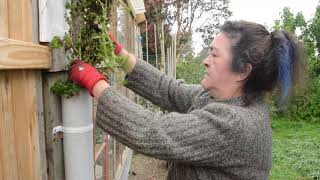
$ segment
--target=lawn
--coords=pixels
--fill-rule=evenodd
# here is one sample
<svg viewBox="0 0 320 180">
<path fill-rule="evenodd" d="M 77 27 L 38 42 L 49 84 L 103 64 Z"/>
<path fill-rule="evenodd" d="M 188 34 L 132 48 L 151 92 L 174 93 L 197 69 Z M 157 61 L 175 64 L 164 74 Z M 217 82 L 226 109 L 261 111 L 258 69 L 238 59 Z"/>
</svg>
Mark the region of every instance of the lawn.
<svg viewBox="0 0 320 180">
<path fill-rule="evenodd" d="M 273 165 L 270 180 L 306 180 L 308 179 L 313 180 L 320 180 L 320 124 L 314 124 L 303 122 L 292 122 L 285 119 L 274 119 L 272 123 L 273 133 Z"/>
</svg>

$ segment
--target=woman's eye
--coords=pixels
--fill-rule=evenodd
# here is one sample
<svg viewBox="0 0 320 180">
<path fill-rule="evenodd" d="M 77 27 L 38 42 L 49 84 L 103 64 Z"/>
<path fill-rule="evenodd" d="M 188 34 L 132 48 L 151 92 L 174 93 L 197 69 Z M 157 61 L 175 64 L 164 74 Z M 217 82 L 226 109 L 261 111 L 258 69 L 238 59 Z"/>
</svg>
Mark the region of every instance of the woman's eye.
<svg viewBox="0 0 320 180">
<path fill-rule="evenodd" d="M 216 54 L 212 54 L 214 53 L 210 54 L 214 57 L 217 57 Z"/>
</svg>

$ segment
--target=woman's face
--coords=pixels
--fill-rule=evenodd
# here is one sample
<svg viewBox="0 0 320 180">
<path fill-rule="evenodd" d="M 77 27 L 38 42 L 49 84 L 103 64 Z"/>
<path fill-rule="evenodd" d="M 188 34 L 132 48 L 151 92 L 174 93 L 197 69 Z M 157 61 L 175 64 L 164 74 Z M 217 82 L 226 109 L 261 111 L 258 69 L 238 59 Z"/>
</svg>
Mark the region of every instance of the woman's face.
<svg viewBox="0 0 320 180">
<path fill-rule="evenodd" d="M 206 67 L 206 73 L 201 83 L 204 89 L 209 90 L 210 94 L 216 97 L 220 97 L 224 95 L 221 94 L 237 89 L 239 85 L 239 74 L 231 71 L 231 61 L 232 57 L 231 52 L 231 41 L 223 32 L 219 32 L 216 36 L 210 46 L 210 51 L 208 57 L 202 62 Z"/>
</svg>

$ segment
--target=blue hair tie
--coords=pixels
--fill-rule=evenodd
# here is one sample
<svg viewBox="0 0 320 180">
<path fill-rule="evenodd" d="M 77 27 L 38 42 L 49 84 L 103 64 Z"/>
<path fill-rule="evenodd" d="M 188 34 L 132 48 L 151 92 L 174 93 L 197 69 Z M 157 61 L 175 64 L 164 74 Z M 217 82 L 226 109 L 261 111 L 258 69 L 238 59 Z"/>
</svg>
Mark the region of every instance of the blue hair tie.
<svg viewBox="0 0 320 180">
<path fill-rule="evenodd" d="M 280 93 L 279 104 L 282 105 L 286 104 L 288 100 L 289 95 L 292 84 L 293 64 L 293 51 L 294 49 L 291 43 L 286 39 L 285 40 L 281 40 L 281 41 L 275 49 L 275 52 L 279 60 L 278 73 L 279 71 L 278 80 L 278 85 L 280 88 Z"/>
</svg>

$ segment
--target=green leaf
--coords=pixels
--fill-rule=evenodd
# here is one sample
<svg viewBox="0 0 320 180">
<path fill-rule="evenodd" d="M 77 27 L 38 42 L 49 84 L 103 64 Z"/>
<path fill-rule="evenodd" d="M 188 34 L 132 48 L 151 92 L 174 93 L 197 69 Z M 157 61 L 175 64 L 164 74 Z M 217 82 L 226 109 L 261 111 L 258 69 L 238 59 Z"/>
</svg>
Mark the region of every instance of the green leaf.
<svg viewBox="0 0 320 180">
<path fill-rule="evenodd" d="M 51 41 L 51 43 L 50 43 L 52 48 L 54 49 L 58 49 L 62 47 L 62 42 L 59 36 L 54 36 Z"/>
</svg>

